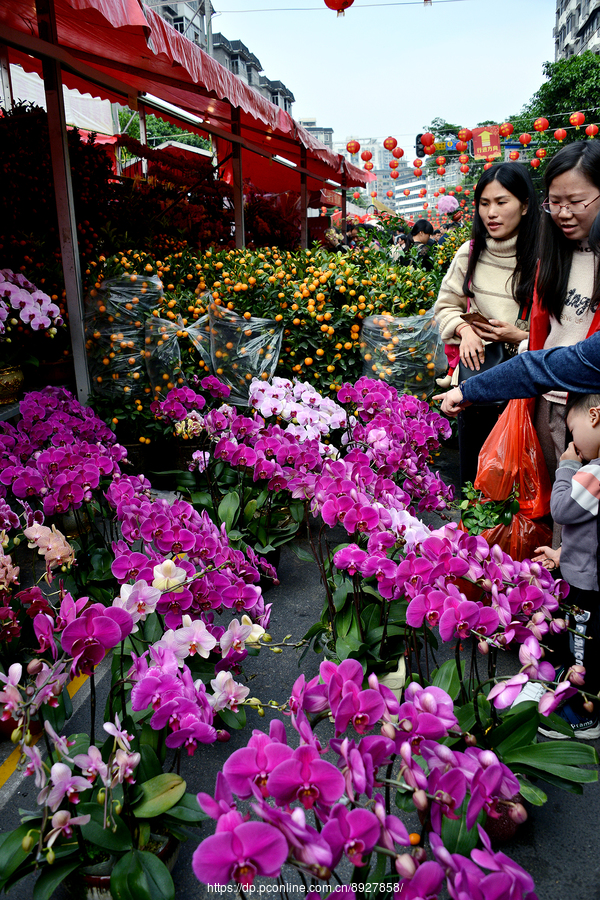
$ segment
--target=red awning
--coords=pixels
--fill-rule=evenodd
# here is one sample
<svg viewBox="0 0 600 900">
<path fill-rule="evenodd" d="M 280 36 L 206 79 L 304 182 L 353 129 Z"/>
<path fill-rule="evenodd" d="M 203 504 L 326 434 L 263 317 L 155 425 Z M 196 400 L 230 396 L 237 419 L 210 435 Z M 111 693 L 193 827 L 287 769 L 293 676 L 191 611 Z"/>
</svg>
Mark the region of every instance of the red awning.
<svg viewBox="0 0 600 900">
<path fill-rule="evenodd" d="M 374 176 L 346 162 L 343 157 L 330 151 L 291 117 L 221 65 L 137 0 L 54 0 L 56 15 L 59 55 L 63 68 L 63 81 L 67 87 L 123 104 L 135 105 L 140 94 L 150 94 L 205 120 L 192 129 L 201 133 L 203 123 L 207 133 L 218 132 L 223 139 L 232 133 L 232 107 L 240 110 L 240 134 L 246 143 L 272 155 L 278 155 L 296 164 L 301 165 L 301 146 L 306 150 L 306 167 L 313 173 L 340 183 L 345 170 L 347 187 L 366 185 Z M 39 34 L 34 0 L 4 0 L 0 4 L 0 38 L 7 43 L 11 62 L 20 64 L 26 71 L 41 71 L 39 60 L 30 54 L 41 48 L 36 41 Z M 292 189 L 299 180 L 297 173 L 272 164 L 253 153 L 244 153 L 244 176 L 263 184 L 271 166 L 281 170 L 276 179 L 280 182 L 288 175 Z M 173 119 L 177 118 L 153 108 L 154 113 Z"/>
</svg>

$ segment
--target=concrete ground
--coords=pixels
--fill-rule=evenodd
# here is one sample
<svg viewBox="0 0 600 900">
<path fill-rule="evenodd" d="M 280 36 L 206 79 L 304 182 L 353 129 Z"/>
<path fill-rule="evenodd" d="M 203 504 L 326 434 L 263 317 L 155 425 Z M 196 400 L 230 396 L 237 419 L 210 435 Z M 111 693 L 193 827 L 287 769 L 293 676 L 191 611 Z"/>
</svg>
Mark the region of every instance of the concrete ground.
<svg viewBox="0 0 600 900">
<path fill-rule="evenodd" d="M 529 807 L 529 819 L 519 830 L 517 837 L 503 847 L 504 851 L 533 875 L 539 900 L 600 900 L 600 864 L 597 829 L 600 818 L 600 789 L 598 784 L 584 787 L 583 796 L 572 795 L 550 787 L 546 789 L 548 801 L 544 807 Z M 288 546 L 283 552 L 279 572 L 281 584 L 267 593 L 266 599 L 273 604 L 271 633 L 276 641 L 291 633 L 295 641 L 320 617 L 324 595 L 316 566 L 298 559 Z M 248 659 L 244 665 L 245 675 L 250 679 L 251 693 L 264 700 L 273 699 L 280 703 L 286 700 L 295 679 L 301 671 L 309 678 L 317 673 L 321 658 L 310 650 L 299 668 L 297 651 L 291 650 L 278 655 L 263 649 L 259 657 Z M 261 720 L 253 710 L 248 712 L 248 727 L 241 732 L 233 732 L 229 743 L 219 743 L 199 748 L 194 757 L 183 761 L 182 771 L 191 792 L 212 791 L 216 775 L 230 753 L 247 742 L 252 727 L 268 730 L 269 713 Z M 14 775 L 0 792 L 4 828 L 14 827 L 18 820 L 18 808 L 33 806 L 36 789 L 31 779 L 21 781 Z M 191 860 L 196 844 L 189 840 L 183 847 L 174 874 L 177 900 L 203 900 L 214 895 L 196 881 L 191 869 Z M 457 454 L 453 446 L 447 446 L 436 461 L 446 481 L 457 481 Z M 26 879 L 9 893 L 10 900 L 33 900 L 33 879 Z M 507 671 L 515 671 L 519 668 L 516 655 L 507 655 L 502 662 Z M 4 742 L 0 747 L 0 763 L 5 761 L 13 747 Z M 72 724 L 72 732 L 84 727 L 80 710 Z M 199 840 L 213 831 L 209 821 L 199 833 Z M 60 888 L 53 896 L 54 900 L 64 900 L 66 893 Z M 308 548 L 306 540 L 299 545 Z"/>
</svg>

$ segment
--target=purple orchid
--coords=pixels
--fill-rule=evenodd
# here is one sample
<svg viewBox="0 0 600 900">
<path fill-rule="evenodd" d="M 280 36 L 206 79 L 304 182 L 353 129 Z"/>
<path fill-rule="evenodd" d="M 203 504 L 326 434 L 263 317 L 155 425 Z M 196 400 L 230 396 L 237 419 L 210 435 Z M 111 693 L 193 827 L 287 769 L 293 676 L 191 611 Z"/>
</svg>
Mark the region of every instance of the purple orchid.
<svg viewBox="0 0 600 900">
<path fill-rule="evenodd" d="M 251 887 L 257 875 L 272 877 L 278 876 L 288 854 L 288 845 L 282 833 L 269 824 L 260 822 L 244 822 L 240 814 L 232 813 L 220 818 L 217 824 L 217 832 L 203 841 L 194 852 L 192 866 L 195 875 L 201 883 L 209 885 L 226 885 L 233 882 L 246 888 Z"/>
</svg>

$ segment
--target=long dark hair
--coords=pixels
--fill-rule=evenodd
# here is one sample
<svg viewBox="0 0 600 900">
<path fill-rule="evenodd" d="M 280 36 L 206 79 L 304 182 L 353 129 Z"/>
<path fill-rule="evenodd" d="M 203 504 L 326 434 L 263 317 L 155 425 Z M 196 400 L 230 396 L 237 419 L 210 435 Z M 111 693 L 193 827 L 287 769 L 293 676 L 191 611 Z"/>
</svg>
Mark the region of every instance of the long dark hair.
<svg viewBox="0 0 600 900">
<path fill-rule="evenodd" d="M 540 261 L 536 287 L 540 305 L 560 321 L 566 296 L 573 252 L 577 243 L 567 238 L 549 215 L 543 214 L 539 238 L 538 256 Z M 553 179 L 576 168 L 583 174 L 600 190 L 600 144 L 592 140 L 582 140 L 570 144 L 563 148 L 549 161 L 545 176 L 546 196 L 549 192 Z M 600 254 L 600 213 L 595 219 L 588 238 L 590 247 L 597 258 Z M 593 292 L 590 304 L 593 310 L 600 304 L 600 283 L 596 273 Z"/>
<path fill-rule="evenodd" d="M 486 241 L 489 236 L 479 213 L 479 205 L 482 192 L 488 184 L 497 181 L 523 204 L 527 206 L 527 211 L 521 220 L 516 243 L 516 265 L 512 278 L 511 287 L 514 298 L 519 305 L 530 304 L 533 293 L 537 259 L 535 250 L 539 220 L 539 209 L 534 187 L 528 172 L 522 165 L 515 163 L 503 163 L 484 171 L 476 186 L 474 195 L 475 207 L 472 229 L 472 247 L 463 285 L 463 293 L 470 298 L 474 297 L 471 285 L 479 257 L 486 246 Z"/>
</svg>

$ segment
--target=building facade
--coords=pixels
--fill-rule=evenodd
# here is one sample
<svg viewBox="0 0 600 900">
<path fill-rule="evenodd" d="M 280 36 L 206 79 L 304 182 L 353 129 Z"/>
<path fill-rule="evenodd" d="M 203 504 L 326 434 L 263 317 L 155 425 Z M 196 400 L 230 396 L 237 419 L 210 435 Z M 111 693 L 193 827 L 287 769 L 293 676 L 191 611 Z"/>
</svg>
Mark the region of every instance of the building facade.
<svg viewBox="0 0 600 900">
<path fill-rule="evenodd" d="M 333 148 L 333 128 L 317 125 L 316 118 L 304 118 L 298 120 L 299 124 L 305 128 L 309 133 L 313 134 L 315 138 L 325 144 L 331 151 Z"/>
<path fill-rule="evenodd" d="M 565 59 L 588 50 L 596 53 L 600 53 L 600 0 L 556 0 L 556 21 L 553 33 L 555 40 L 555 60 Z"/>
</svg>

